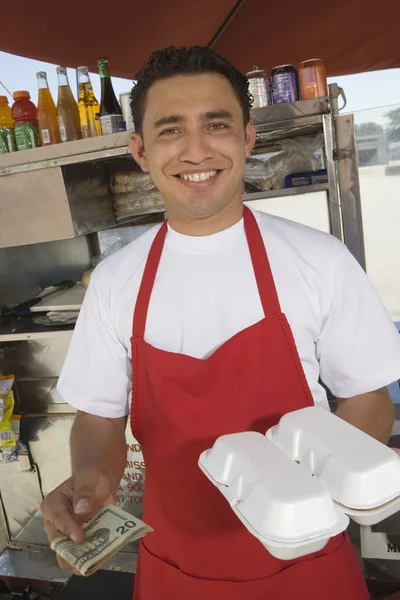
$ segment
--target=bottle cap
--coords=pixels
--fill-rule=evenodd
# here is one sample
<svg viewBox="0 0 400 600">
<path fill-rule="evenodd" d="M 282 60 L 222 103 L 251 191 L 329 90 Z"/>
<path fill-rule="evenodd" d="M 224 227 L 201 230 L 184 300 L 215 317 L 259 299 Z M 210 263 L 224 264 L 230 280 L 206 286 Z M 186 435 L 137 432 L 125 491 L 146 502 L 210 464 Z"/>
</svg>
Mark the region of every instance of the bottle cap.
<svg viewBox="0 0 400 600">
<path fill-rule="evenodd" d="M 47 78 L 47 73 L 43 71 L 40 71 L 36 73 L 36 76 L 40 78 Z"/>
<path fill-rule="evenodd" d="M 0 102 L 3 103 L 7 103 L 8 105 L 8 98 L 6 96 L 2 96 L 1 94 L 0 98 Z"/>
<path fill-rule="evenodd" d="M 86 66 L 79 66 L 78 68 L 77 66 L 77 71 L 88 71 L 88 67 Z"/>
<path fill-rule="evenodd" d="M 62 66 L 58 66 L 56 70 L 58 74 L 59 73 L 66 73 L 67 69 L 66 67 Z"/>
<path fill-rule="evenodd" d="M 13 98 L 14 100 L 20 98 L 26 98 L 30 99 L 30 95 L 28 91 L 21 90 L 19 91 L 15 91 L 13 94 Z"/>
</svg>

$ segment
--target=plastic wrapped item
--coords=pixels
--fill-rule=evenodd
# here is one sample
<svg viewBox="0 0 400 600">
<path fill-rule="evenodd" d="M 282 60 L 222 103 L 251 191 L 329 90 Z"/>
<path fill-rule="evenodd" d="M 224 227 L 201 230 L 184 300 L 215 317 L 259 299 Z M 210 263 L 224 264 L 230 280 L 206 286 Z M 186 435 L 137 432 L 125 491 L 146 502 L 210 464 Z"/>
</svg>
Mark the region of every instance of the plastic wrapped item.
<svg viewBox="0 0 400 600">
<path fill-rule="evenodd" d="M 149 173 L 147 173 L 135 170 L 122 170 L 116 172 L 111 183 L 111 192 L 116 195 L 131 192 L 145 192 L 154 189 L 155 186 Z"/>
<path fill-rule="evenodd" d="M 111 188 L 114 198 L 114 210 L 116 214 L 117 222 L 132 216 L 141 215 L 153 212 L 159 212 L 164 210 L 164 205 L 163 200 L 152 180 L 150 174 L 135 170 L 129 169 L 125 169 L 116 172 L 111 183 Z"/>
<path fill-rule="evenodd" d="M 122 194 L 114 195 L 114 207 L 118 221 L 129 216 L 144 214 L 151 212 L 160 212 L 164 210 L 164 201 L 159 191 L 155 187 L 152 191 L 144 192 L 133 192 Z"/>
<path fill-rule="evenodd" d="M 0 450 L 3 450 L 3 448 L 16 447 L 16 442 L 11 423 L 11 419 L 14 408 L 14 399 L 13 392 L 9 391 L 3 402 L 2 417 L 0 423 Z"/>
<path fill-rule="evenodd" d="M 7 397 L 13 386 L 15 378 L 14 375 L 9 375 L 5 376 L 0 374 L 0 423 L 2 423 L 5 412 L 5 404 Z"/>
<path fill-rule="evenodd" d="M 250 157 L 246 162 L 244 179 L 245 183 L 249 184 L 253 189 L 247 191 L 262 190 L 276 190 L 285 188 L 285 178 L 289 175 L 296 173 L 315 171 L 320 167 L 320 161 L 316 154 L 323 145 L 323 135 L 316 135 L 314 136 L 300 136 L 283 140 L 278 143 L 282 150 L 271 157 L 265 159 Z"/>
<path fill-rule="evenodd" d="M 206 451 L 200 456 L 199 465 L 205 474 L 226 498 L 237 516 L 254 536 L 258 538 L 272 555 L 280 559 L 293 559 L 322 549 L 331 537 L 345 530 L 349 522 L 348 518 L 335 505 L 325 487 L 265 438 L 262 434 L 255 432 L 242 432 L 219 437 L 211 449 Z"/>
<path fill-rule="evenodd" d="M 10 419 L 10 423 L 12 431 L 12 437 L 14 438 L 7 443 L 0 444 L 0 471 L 1 473 L 13 471 L 31 471 L 31 466 L 27 448 L 20 438 L 20 426 L 21 416 L 13 414 Z"/>
</svg>

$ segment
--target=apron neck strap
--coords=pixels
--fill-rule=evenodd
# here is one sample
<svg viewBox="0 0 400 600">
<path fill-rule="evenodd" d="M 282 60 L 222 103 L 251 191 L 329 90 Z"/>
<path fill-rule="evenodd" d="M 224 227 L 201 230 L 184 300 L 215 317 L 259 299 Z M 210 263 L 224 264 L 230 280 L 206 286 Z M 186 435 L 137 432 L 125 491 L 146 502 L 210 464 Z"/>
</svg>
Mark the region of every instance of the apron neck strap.
<svg viewBox="0 0 400 600">
<path fill-rule="evenodd" d="M 243 214 L 244 220 L 244 226 L 248 244 L 256 281 L 264 313 L 266 317 L 272 314 L 280 313 L 281 309 L 273 277 L 269 261 L 262 236 L 254 215 L 249 208 L 245 205 Z"/>
<path fill-rule="evenodd" d="M 133 323 L 133 336 L 143 339 L 145 330 L 148 308 L 151 295 L 163 248 L 167 230 L 167 221 L 165 221 L 159 230 L 153 242 L 148 255 L 142 279 L 137 298 L 135 307 Z"/>
<path fill-rule="evenodd" d="M 264 243 L 256 220 L 249 208 L 245 206 L 243 214 L 245 231 L 258 289 L 265 316 L 281 312 L 280 305 Z M 143 339 L 144 337 L 148 308 L 151 295 L 162 252 L 167 231 L 167 222 L 165 222 L 158 231 L 149 252 L 137 298 L 135 307 L 133 323 L 133 336 Z"/>
</svg>

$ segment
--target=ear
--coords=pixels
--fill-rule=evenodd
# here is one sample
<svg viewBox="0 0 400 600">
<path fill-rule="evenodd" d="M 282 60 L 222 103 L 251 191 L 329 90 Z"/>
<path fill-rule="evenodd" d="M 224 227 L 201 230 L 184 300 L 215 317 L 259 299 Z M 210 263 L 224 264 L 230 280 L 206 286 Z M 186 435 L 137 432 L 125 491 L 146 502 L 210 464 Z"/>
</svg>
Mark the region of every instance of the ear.
<svg viewBox="0 0 400 600">
<path fill-rule="evenodd" d="M 144 172 L 149 172 L 149 168 L 143 141 L 139 133 L 133 132 L 130 137 L 129 146 L 131 152 L 135 160 L 140 166 Z"/>
<path fill-rule="evenodd" d="M 255 144 L 256 134 L 254 124 L 251 120 L 247 125 L 246 127 L 245 134 L 245 154 L 246 158 L 250 157 L 251 156 L 251 152 Z"/>
</svg>

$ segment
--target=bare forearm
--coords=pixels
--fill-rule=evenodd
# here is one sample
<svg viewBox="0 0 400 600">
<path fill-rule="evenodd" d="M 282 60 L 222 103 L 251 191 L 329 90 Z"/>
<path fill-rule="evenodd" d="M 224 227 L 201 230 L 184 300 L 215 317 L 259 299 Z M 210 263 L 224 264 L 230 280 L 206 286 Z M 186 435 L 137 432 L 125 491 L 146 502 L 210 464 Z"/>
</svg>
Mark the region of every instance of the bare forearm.
<svg viewBox="0 0 400 600">
<path fill-rule="evenodd" d="M 375 391 L 345 399 L 337 399 L 338 407 L 336 414 L 343 419 L 383 443 L 387 443 L 391 434 L 394 420 L 394 407 L 386 387 Z"/>
<path fill-rule="evenodd" d="M 126 418 L 109 419 L 84 413 L 78 411 L 71 433 L 70 443 L 72 470 L 73 474 L 86 467 L 92 467 L 109 475 L 116 491 L 123 474 L 126 463 L 126 441 L 125 436 Z"/>
</svg>

